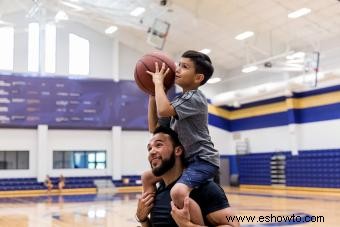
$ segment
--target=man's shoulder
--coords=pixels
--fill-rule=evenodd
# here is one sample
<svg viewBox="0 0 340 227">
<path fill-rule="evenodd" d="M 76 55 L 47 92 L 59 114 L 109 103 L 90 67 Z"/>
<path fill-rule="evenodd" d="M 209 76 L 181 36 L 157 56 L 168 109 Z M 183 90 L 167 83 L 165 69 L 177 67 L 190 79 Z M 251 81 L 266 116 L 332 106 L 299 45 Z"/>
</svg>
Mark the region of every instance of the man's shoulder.
<svg viewBox="0 0 340 227">
<path fill-rule="evenodd" d="M 201 208 L 201 209 L 203 216 L 205 216 L 210 213 L 229 207 L 229 203 L 225 193 L 224 191 L 219 185 L 212 181 L 210 181 L 193 190 L 192 191 L 190 195 L 191 198 L 196 201 Z"/>
<path fill-rule="evenodd" d="M 217 184 L 213 181 L 209 181 L 194 189 L 193 192 L 200 194 L 200 193 L 207 194 L 207 192 L 214 193 L 219 193 L 224 190 Z"/>
<path fill-rule="evenodd" d="M 199 187 L 192 190 L 190 197 L 196 201 L 201 205 L 202 204 L 209 204 L 222 202 L 222 200 L 228 201 L 227 200 L 224 190 L 219 186 L 219 185 L 212 181 L 210 181 L 203 184 Z"/>
<path fill-rule="evenodd" d="M 201 185 L 197 188 L 193 189 L 190 195 L 191 196 L 205 196 L 209 197 L 213 194 L 219 194 L 223 193 L 224 195 L 224 191 L 219 185 L 212 181 L 209 181 Z M 163 192 L 164 191 L 170 191 L 173 186 L 177 181 L 174 182 L 167 186 L 165 185 L 164 181 L 160 181 L 157 186 L 156 194 Z"/>
</svg>

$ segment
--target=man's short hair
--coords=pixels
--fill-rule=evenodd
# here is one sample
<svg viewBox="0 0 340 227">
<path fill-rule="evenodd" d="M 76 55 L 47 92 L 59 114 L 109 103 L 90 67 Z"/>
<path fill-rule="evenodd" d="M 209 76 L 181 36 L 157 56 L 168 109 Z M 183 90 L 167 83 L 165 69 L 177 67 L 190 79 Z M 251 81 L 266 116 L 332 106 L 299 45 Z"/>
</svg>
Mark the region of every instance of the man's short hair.
<svg viewBox="0 0 340 227">
<path fill-rule="evenodd" d="M 172 143 L 174 147 L 181 146 L 181 144 L 178 137 L 178 134 L 173 130 L 169 127 L 161 126 L 159 126 L 154 130 L 153 135 L 160 133 L 163 133 L 169 135 L 171 139 Z"/>
<path fill-rule="evenodd" d="M 194 64 L 195 68 L 195 72 L 204 75 L 204 78 L 200 85 L 202 85 L 206 83 L 211 77 L 214 71 L 214 67 L 212 65 L 211 58 L 210 60 L 209 56 L 203 53 L 197 51 L 191 50 L 189 50 L 182 54 L 183 59 L 184 58 L 188 58 L 192 60 Z"/>
</svg>

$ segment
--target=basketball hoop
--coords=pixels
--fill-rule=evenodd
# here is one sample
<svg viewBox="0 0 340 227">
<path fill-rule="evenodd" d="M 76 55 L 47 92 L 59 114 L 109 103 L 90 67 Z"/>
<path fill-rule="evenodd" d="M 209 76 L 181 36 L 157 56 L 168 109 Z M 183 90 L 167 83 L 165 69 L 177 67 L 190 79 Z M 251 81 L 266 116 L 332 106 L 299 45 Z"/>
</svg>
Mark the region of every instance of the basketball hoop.
<svg viewBox="0 0 340 227">
<path fill-rule="evenodd" d="M 156 18 L 154 21 L 153 25 L 148 30 L 148 34 L 147 43 L 151 45 L 157 49 L 161 50 L 164 48 L 166 37 L 167 37 L 170 26 L 170 25 L 168 22 L 160 20 L 161 19 Z"/>
<path fill-rule="evenodd" d="M 320 52 L 315 51 L 314 53 L 313 51 L 313 62 L 315 63 L 314 67 L 315 77 L 315 81 L 314 85 L 316 88 L 317 84 L 317 78 L 319 70 L 320 56 Z"/>
<path fill-rule="evenodd" d="M 317 87 L 318 77 L 319 68 L 320 60 L 320 52 L 316 51 L 306 55 L 305 61 L 304 68 L 305 66 L 305 71 L 306 73 L 310 72 L 314 72 L 314 80 L 312 85 L 310 86 Z"/>
</svg>

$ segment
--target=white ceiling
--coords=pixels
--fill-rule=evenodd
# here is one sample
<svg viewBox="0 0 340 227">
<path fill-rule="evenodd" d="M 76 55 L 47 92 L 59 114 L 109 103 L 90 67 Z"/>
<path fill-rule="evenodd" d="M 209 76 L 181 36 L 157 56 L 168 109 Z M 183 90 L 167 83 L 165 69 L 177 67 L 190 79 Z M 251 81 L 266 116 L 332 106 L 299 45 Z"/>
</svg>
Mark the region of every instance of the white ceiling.
<svg viewBox="0 0 340 227">
<path fill-rule="evenodd" d="M 340 2 L 336 0 L 167 0 L 165 7 L 160 4 L 161 0 L 63 0 L 84 7 L 83 11 L 77 11 L 62 4 L 60 0 L 0 0 L 0 20 L 5 20 L 8 13 L 23 10 L 27 12 L 36 4 L 40 4 L 40 8 L 55 11 L 62 9 L 70 15 L 70 19 L 83 23 L 101 32 L 109 25 L 116 25 L 120 28 L 118 37 L 122 42 L 143 52 L 151 50 L 146 42 L 147 36 L 147 29 L 152 25 L 154 18 L 159 18 L 171 24 L 164 50 L 176 58 L 184 51 L 188 49 L 200 50 L 207 47 L 213 51 L 209 54 L 218 69 L 215 76 L 222 77 L 222 82 L 207 86 L 210 93 L 215 94 L 262 83 L 284 80 L 299 74 L 285 71 L 279 72 L 268 70 L 246 74 L 241 73 L 242 66 L 267 59 L 283 53 L 288 50 L 309 52 L 320 51 L 321 55 L 321 70 L 336 69 L 340 54 Z M 288 13 L 304 7 L 311 8 L 311 13 L 301 18 L 291 19 L 287 17 Z M 241 41 L 234 39 L 237 34 L 249 30 L 256 34 L 247 40 Z M 133 17 L 128 14 L 138 5 L 146 8 L 145 13 L 139 17 Z"/>
</svg>

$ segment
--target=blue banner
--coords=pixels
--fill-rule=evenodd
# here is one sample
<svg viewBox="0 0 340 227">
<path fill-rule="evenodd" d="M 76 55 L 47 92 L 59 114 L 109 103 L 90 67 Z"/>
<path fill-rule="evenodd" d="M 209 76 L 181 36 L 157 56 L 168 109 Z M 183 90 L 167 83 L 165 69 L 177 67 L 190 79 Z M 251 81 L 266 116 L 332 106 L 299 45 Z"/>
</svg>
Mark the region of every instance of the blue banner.
<svg viewBox="0 0 340 227">
<path fill-rule="evenodd" d="M 34 128 L 41 124 L 47 124 L 49 128 L 102 129 L 109 129 L 113 126 L 121 126 L 125 129 L 147 130 L 147 115 L 148 95 L 142 92 L 136 85 L 134 81 L 124 81 L 114 82 L 113 80 L 95 79 L 75 79 L 63 77 L 42 77 L 30 76 L 19 74 L 0 75 L 0 127 L 5 128 Z M 175 93 L 173 89 L 170 93 Z"/>
</svg>

